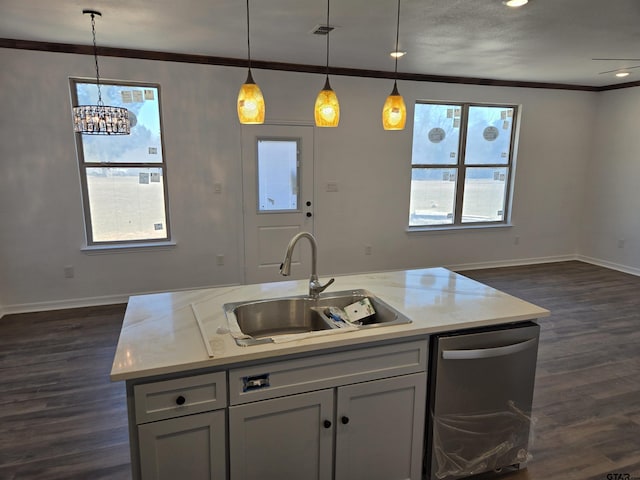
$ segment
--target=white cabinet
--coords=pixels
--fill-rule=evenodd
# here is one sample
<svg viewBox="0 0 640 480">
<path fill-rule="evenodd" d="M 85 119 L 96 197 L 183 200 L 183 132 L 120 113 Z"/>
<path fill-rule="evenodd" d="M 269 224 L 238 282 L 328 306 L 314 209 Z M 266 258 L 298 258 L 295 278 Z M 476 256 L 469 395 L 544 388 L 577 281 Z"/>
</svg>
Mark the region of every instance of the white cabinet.
<svg viewBox="0 0 640 480">
<path fill-rule="evenodd" d="M 137 449 L 137 458 L 133 459 L 131 464 L 139 466 L 139 477 L 143 480 L 173 480 L 179 478 L 187 478 L 191 480 L 226 480 L 226 411 L 227 401 L 226 376 L 225 371 L 135 385 L 133 389 L 134 393 L 134 409 L 137 428 Z M 132 443 L 132 453 L 136 450 Z M 134 466 L 134 478 L 136 470 Z"/>
<path fill-rule="evenodd" d="M 341 351 L 246 365 L 219 372 L 185 374 L 179 378 L 127 383 L 133 477 L 137 480 L 166 480 L 180 478 L 192 480 L 277 480 L 290 479 L 313 480 L 420 480 L 425 418 L 428 344 L 425 337 L 415 340 L 356 348 Z"/>
<path fill-rule="evenodd" d="M 422 452 L 425 417 L 426 373 L 407 375 L 346 386 L 337 388 L 335 476 L 335 480 L 351 480 L 355 479 L 382 480 L 421 479 Z"/>
<path fill-rule="evenodd" d="M 420 479 L 422 459 L 422 443 L 424 428 L 426 374 L 419 373 L 341 387 L 229 407 L 230 445 L 230 471 L 232 480 L 267 480 L 271 479 L 340 480 L 365 479 L 369 480 Z M 333 475 L 335 457 L 335 478 Z"/>
<path fill-rule="evenodd" d="M 222 480 L 226 479 L 225 418 L 225 410 L 219 410 L 194 415 L 144 424 L 138 427 L 141 479 L 172 480 L 183 478 L 193 480 Z"/>
<path fill-rule="evenodd" d="M 307 480 L 332 480 L 333 439 L 333 407 L 334 399 L 333 390 L 330 389 L 229 407 L 230 451 L 230 479 L 237 480 L 302 479 Z"/>
<path fill-rule="evenodd" d="M 270 480 L 294 478 L 307 480 L 393 480 L 420 480 L 426 403 L 426 342 L 422 341 L 359 349 L 351 351 L 269 364 L 229 371 L 231 403 L 239 403 L 229 407 L 230 480 Z M 321 389 L 304 393 L 298 392 L 315 388 Z"/>
</svg>

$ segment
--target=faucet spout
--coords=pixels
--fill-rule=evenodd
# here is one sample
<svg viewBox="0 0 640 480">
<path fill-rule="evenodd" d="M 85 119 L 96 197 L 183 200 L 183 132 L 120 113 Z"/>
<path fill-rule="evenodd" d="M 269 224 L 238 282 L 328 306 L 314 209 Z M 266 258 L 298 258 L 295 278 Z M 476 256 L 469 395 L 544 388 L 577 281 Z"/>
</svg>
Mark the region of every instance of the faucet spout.
<svg viewBox="0 0 640 480">
<path fill-rule="evenodd" d="M 300 232 L 293 237 L 288 244 L 284 260 L 280 266 L 280 273 L 284 276 L 290 276 L 293 251 L 297 243 L 301 238 L 305 238 L 310 242 L 312 253 L 311 275 L 309 285 L 309 296 L 315 299 L 319 298 L 319 294 L 335 281 L 333 278 L 324 285 L 320 284 L 317 274 L 317 242 L 314 236 L 308 232 Z"/>
</svg>

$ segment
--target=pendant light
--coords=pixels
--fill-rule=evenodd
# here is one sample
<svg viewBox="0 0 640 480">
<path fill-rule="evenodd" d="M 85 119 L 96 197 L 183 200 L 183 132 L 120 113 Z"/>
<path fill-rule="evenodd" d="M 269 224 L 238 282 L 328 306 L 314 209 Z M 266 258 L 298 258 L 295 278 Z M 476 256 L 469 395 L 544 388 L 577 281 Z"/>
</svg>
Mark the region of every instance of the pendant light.
<svg viewBox="0 0 640 480">
<path fill-rule="evenodd" d="M 400 8 L 400 0 L 398 0 L 397 15 L 397 23 L 395 55 L 394 86 L 392 91 L 385 101 L 382 112 L 382 122 L 384 130 L 403 130 L 406 122 L 406 106 L 403 98 L 399 93 L 397 87 L 397 70 L 398 54 L 399 32 Z"/>
<path fill-rule="evenodd" d="M 82 105 L 73 107 L 73 117 L 74 131 L 82 134 L 99 135 L 123 135 L 130 134 L 130 127 L 129 112 L 125 107 L 105 106 L 102 100 L 95 30 L 95 16 L 102 16 L 99 11 L 86 9 L 81 13 L 86 14 L 90 14 L 93 40 L 93 47 L 96 75 L 96 82 L 98 93 L 98 101 L 96 105 Z"/>
<path fill-rule="evenodd" d="M 327 29 L 326 50 L 326 78 L 324 87 L 319 93 L 316 99 L 314 111 L 315 123 L 316 127 L 337 127 L 339 123 L 340 113 L 340 109 L 337 96 L 331 87 L 329 81 L 329 37 L 331 28 L 329 22 L 330 4 L 330 0 L 327 0 L 327 21 L 326 25 Z"/>
<path fill-rule="evenodd" d="M 263 124 L 265 117 L 265 104 L 263 95 L 258 85 L 254 82 L 251 71 L 250 34 L 249 11 L 249 0 L 246 0 L 247 24 L 248 67 L 248 75 L 246 81 L 241 87 L 238 95 L 237 106 L 238 117 L 241 124 Z"/>
</svg>

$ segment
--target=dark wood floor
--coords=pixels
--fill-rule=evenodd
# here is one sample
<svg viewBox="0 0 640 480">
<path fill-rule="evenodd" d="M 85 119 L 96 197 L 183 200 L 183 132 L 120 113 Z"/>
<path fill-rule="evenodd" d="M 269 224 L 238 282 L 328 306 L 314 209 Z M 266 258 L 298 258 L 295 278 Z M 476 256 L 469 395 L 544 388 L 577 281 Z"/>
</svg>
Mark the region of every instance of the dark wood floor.
<svg viewBox="0 0 640 480">
<path fill-rule="evenodd" d="M 500 480 L 608 480 L 608 473 L 628 473 L 630 477 L 640 477 L 640 278 L 578 262 L 564 262 L 552 264 L 469 271 L 463 274 L 551 310 L 552 316 L 541 321 L 542 328 L 533 415 L 536 419 L 533 457 L 527 470 L 504 476 Z M 124 383 L 110 383 L 108 376 L 124 312 L 124 305 L 6 316 L 0 320 L 0 479 L 130 479 Z"/>
<path fill-rule="evenodd" d="M 563 262 L 553 264 L 469 271 L 462 274 L 551 310 L 552 315 L 540 321 L 541 333 L 534 398 L 533 415 L 536 420 L 532 459 L 527 470 L 503 477 L 503 480 L 609 480 L 609 473 L 627 473 L 631 477 L 640 477 L 640 278 L 579 262 Z"/>
</svg>

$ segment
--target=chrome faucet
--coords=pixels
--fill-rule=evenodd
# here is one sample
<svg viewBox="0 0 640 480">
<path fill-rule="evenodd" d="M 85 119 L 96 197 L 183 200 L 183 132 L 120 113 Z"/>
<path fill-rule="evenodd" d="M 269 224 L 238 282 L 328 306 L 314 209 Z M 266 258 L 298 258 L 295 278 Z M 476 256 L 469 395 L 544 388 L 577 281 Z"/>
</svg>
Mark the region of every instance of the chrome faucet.
<svg viewBox="0 0 640 480">
<path fill-rule="evenodd" d="M 320 284 L 317 274 L 317 244 L 316 240 L 312 234 L 307 232 L 300 232 L 293 237 L 289 242 L 283 263 L 280 266 L 280 273 L 284 276 L 289 276 L 290 274 L 293 250 L 297 242 L 303 237 L 308 239 L 311 245 L 312 253 L 312 269 L 309 284 L 309 296 L 314 299 L 319 298 L 319 294 L 334 282 L 334 278 L 330 279 L 325 285 Z"/>
</svg>

